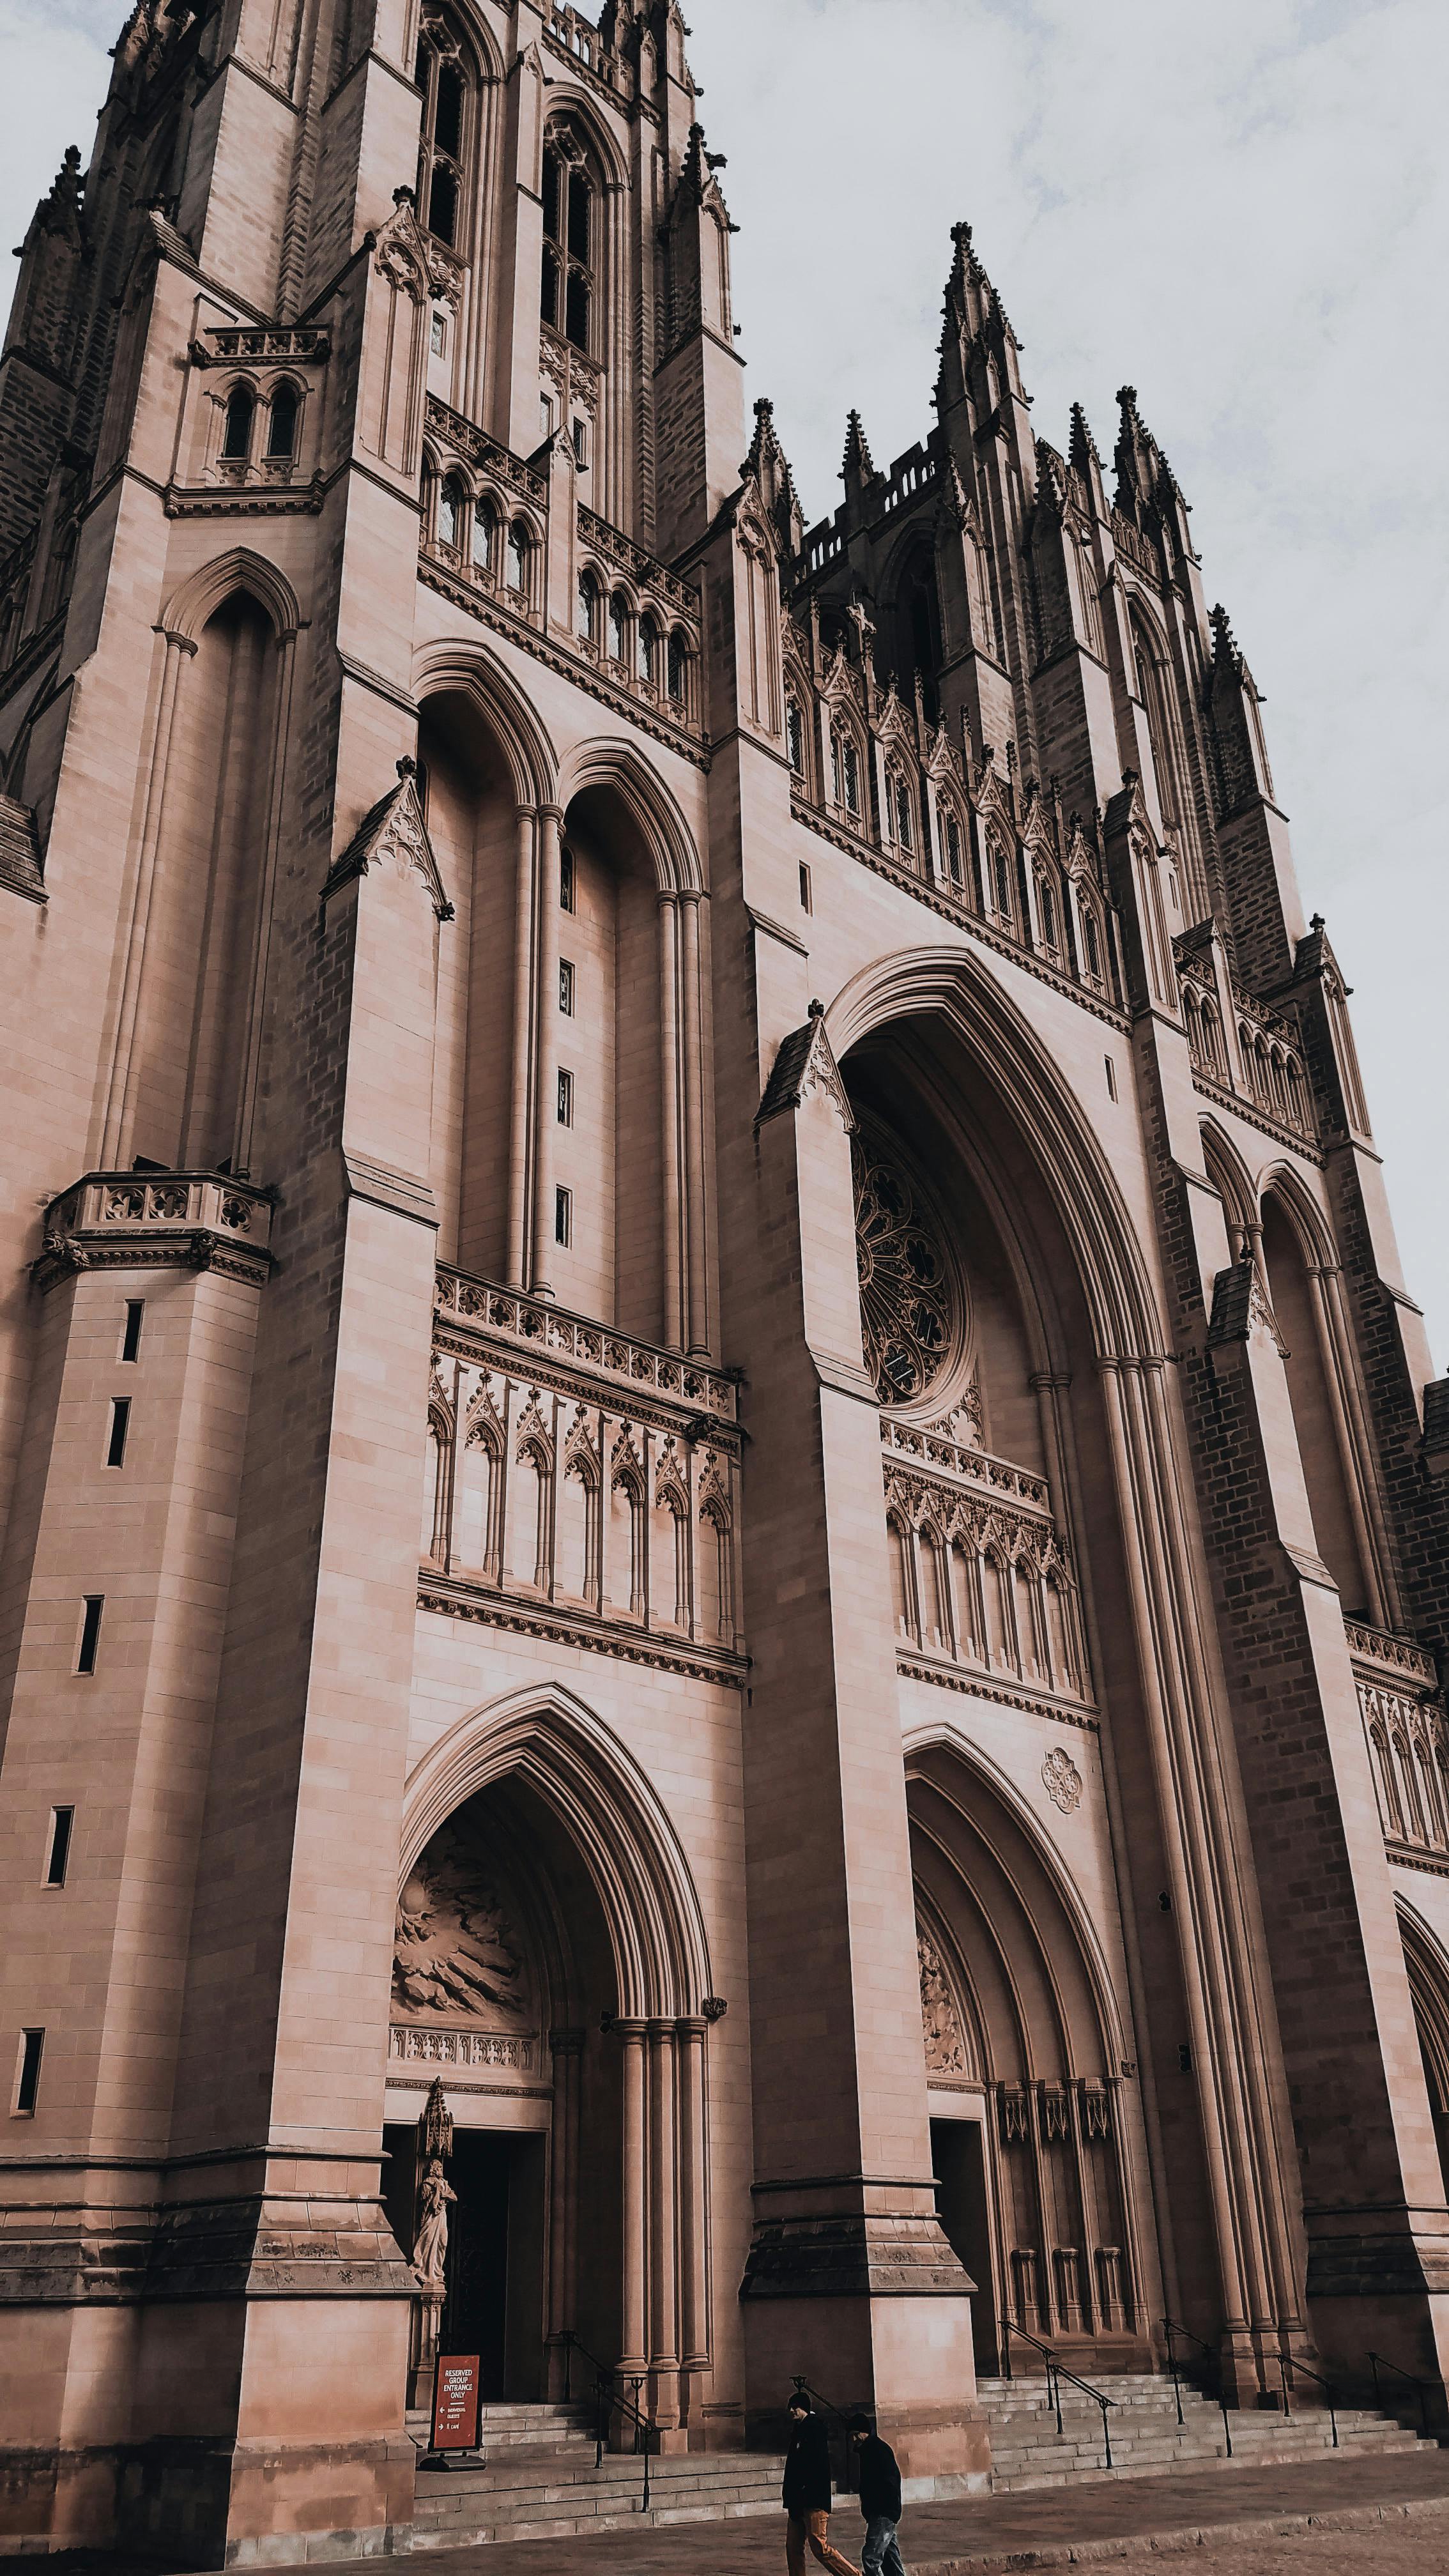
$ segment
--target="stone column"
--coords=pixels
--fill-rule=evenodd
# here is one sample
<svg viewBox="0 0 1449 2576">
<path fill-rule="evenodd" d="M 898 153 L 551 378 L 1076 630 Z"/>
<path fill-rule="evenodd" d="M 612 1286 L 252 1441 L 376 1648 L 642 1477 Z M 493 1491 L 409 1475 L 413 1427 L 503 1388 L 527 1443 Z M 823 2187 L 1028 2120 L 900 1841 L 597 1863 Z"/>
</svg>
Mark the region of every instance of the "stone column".
<svg viewBox="0 0 1449 2576">
<path fill-rule="evenodd" d="M 687 1246 L 688 1250 L 686 1346 L 692 1356 L 707 1357 L 711 1341 L 708 1286 L 707 1201 L 703 1107 L 703 1006 L 700 951 L 700 895 L 697 889 L 683 889 L 679 897 L 682 1084 Z"/>
<path fill-rule="evenodd" d="M 661 2429 L 664 2448 L 675 2447 L 669 2437 L 679 2421 L 676 2222 L 678 2133 L 676 2110 L 675 2030 L 672 2022 L 654 2021 L 649 2024 L 650 2144 L 650 2413 Z"/>
<path fill-rule="evenodd" d="M 707 2024 L 701 2019 L 688 2018 L 676 2024 L 679 2109 L 680 2364 L 683 2371 L 705 2370 L 711 2365 L 707 2289 L 709 2248 L 705 2145 L 705 2041 Z"/>
<path fill-rule="evenodd" d="M 559 872 L 561 809 L 542 805 L 538 811 L 537 882 L 537 990 L 536 1085 L 534 1127 L 533 1260 L 531 1285 L 536 1296 L 551 1297 L 550 1275 L 555 1258 L 554 1143 L 556 1128 L 560 951 L 559 928 Z"/>
<path fill-rule="evenodd" d="M 525 1289 L 529 1283 L 529 1249 L 528 1226 L 530 1161 L 529 1142 L 532 1113 L 531 1084 L 534 972 L 534 850 L 537 820 L 532 806 L 518 810 L 517 837 L 507 1265 L 506 1275 L 510 1285 Z"/>
<path fill-rule="evenodd" d="M 549 2248 L 548 2292 L 549 2384 L 551 2399 L 560 2399 L 568 2374 L 560 2338 L 576 2326 L 576 2246 L 579 2126 L 579 2084 L 583 2031 L 576 2029 L 555 2029 L 550 2036 L 554 2084 L 550 2144 L 548 2238 Z"/>
<path fill-rule="evenodd" d="M 671 1348 L 684 1348 L 681 1176 L 680 1048 L 678 994 L 678 898 L 672 890 L 662 890 L 658 898 L 659 921 L 661 1204 L 662 1275 L 662 1339 Z"/>
<path fill-rule="evenodd" d="M 621 2076 L 622 2112 L 622 2276 L 620 2373 L 643 2378 L 648 2371 L 648 2333 L 646 2307 L 647 2267 L 648 2146 L 646 2124 L 646 2023 L 638 2020 L 619 2020 L 614 2025 L 623 2053 Z"/>
</svg>

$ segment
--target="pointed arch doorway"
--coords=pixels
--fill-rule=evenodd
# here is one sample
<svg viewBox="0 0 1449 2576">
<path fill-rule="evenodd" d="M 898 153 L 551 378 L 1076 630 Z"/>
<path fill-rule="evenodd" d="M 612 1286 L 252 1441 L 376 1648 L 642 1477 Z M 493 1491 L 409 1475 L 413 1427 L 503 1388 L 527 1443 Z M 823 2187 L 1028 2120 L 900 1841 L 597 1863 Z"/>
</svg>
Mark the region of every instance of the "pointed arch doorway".
<svg viewBox="0 0 1449 2576">
<path fill-rule="evenodd" d="M 463 1721 L 422 1760 L 410 1783 L 393 1971 L 384 2191 L 396 2235 L 410 2248 L 417 2225 L 417 2119 L 438 2076 L 455 2126 L 443 2333 L 448 2348 L 480 2353 L 485 2398 L 523 2404 L 586 2392 L 589 2357 L 634 2383 L 665 2448 L 684 2447 L 711 2383 L 705 2046 L 713 2005 L 702 1921 L 685 1860 L 653 1791 L 614 1737 L 579 1703 L 556 1693 L 517 1695 Z"/>
<path fill-rule="evenodd" d="M 908 1790 L 933 2161 L 942 2226 L 977 2287 L 973 2313 L 978 2372 L 994 2374 L 1006 2367 L 1006 2319 L 1051 2343 L 1072 2366 L 1117 2371 L 1150 2366 L 1155 2267 L 1141 2236 L 1136 2128 L 1124 2092 L 1122 2038 L 1099 1947 L 1052 1855 L 1029 1817 L 964 1746 L 938 1741 L 908 1757 Z"/>
</svg>

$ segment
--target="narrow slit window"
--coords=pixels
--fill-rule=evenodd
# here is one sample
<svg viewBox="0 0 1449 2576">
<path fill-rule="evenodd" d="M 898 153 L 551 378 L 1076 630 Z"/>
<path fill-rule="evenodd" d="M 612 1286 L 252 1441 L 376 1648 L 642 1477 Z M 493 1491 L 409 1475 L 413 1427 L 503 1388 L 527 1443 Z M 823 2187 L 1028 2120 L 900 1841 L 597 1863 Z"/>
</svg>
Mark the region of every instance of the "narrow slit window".
<svg viewBox="0 0 1449 2576">
<path fill-rule="evenodd" d="M 51 1888 L 63 1887 L 66 1881 L 73 1826 L 74 1810 L 71 1806 L 52 1807 L 43 1884 Z"/>
<path fill-rule="evenodd" d="M 575 860 L 571 850 L 566 845 L 560 851 L 560 907 L 571 914 L 575 911 L 576 893 Z"/>
<path fill-rule="evenodd" d="M 799 868 L 799 896 L 801 907 L 807 914 L 813 910 L 811 874 L 808 864 L 801 861 Z"/>
<path fill-rule="evenodd" d="M 440 356 L 444 354 L 446 342 L 446 327 L 445 318 L 442 312 L 436 311 L 432 315 L 430 348 L 433 355 Z"/>
<path fill-rule="evenodd" d="M 104 1596 L 85 1596 L 76 1668 L 80 1675 L 93 1675 L 97 1667 L 98 1650 L 104 1606 Z"/>
<path fill-rule="evenodd" d="M 1110 1098 L 1115 1102 L 1118 1098 L 1116 1071 L 1113 1059 L 1109 1055 L 1104 1058 L 1107 1091 Z"/>
<path fill-rule="evenodd" d="M 131 1398 L 112 1398 L 106 1457 L 107 1468 L 121 1468 L 124 1463 L 128 1433 Z"/>
<path fill-rule="evenodd" d="M 16 2116 L 32 2116 L 36 2110 L 45 2033 L 42 2027 L 22 2030 L 17 2075 L 14 2108 Z"/>
<path fill-rule="evenodd" d="M 555 1239 L 557 1244 L 566 1248 L 571 1245 L 572 1233 L 572 1192 L 567 1188 L 559 1185 L 555 1190 Z"/>
<path fill-rule="evenodd" d="M 797 778 L 803 775 L 804 763 L 804 731 L 802 711 L 794 699 L 787 701 L 786 723 L 787 754 L 790 771 Z"/>
<path fill-rule="evenodd" d="M 573 1016 L 575 1004 L 575 969 L 571 962 L 561 959 L 559 967 L 559 1011 L 566 1016 Z"/>
<path fill-rule="evenodd" d="M 145 1300 L 128 1300 L 125 1307 L 125 1322 L 120 1356 L 123 1363 L 138 1363 L 145 1304 Z"/>
<path fill-rule="evenodd" d="M 575 417 L 572 422 L 572 440 L 577 468 L 584 471 L 588 465 L 587 425 L 583 417 Z"/>
<path fill-rule="evenodd" d="M 960 826 L 955 812 L 948 808 L 945 817 L 945 839 L 948 874 L 953 884 L 959 887 L 963 883 L 962 849 Z"/>
<path fill-rule="evenodd" d="M 573 1123 L 574 1077 L 570 1070 L 560 1068 L 558 1074 L 557 1107 L 557 1123 L 564 1128 L 571 1128 Z"/>
</svg>

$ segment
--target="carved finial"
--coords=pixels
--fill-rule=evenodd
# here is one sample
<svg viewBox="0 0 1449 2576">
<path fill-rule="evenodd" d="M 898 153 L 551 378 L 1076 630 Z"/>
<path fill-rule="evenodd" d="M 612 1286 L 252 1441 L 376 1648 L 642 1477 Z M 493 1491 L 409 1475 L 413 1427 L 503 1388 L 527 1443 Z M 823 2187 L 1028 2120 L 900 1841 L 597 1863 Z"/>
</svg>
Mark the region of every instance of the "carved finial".
<svg viewBox="0 0 1449 2576">
<path fill-rule="evenodd" d="M 813 1020 L 825 1017 L 825 1005 L 818 997 L 811 1000 L 808 1006 L 808 1017 Z"/>
<path fill-rule="evenodd" d="M 405 755 L 396 762 L 396 769 L 399 779 L 404 781 L 418 777 L 418 764 L 415 759 Z"/>
<path fill-rule="evenodd" d="M 1101 462 L 1090 427 L 1081 403 L 1074 402 L 1071 407 L 1070 422 L 1069 461 L 1074 469 L 1085 476 L 1094 461 L 1100 470 Z"/>
</svg>

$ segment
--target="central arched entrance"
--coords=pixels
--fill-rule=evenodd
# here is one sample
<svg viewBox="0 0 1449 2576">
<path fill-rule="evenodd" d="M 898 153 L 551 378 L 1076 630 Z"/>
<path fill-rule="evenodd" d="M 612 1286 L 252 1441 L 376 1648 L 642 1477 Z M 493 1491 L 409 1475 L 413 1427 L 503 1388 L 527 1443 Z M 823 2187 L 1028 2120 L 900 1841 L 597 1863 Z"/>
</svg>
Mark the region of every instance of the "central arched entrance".
<svg viewBox="0 0 1449 2576">
<path fill-rule="evenodd" d="M 418 2228 L 419 2118 L 436 2077 L 454 2123 L 443 2348 L 480 2354 L 484 2398 L 524 2404 L 584 2391 L 591 2359 L 632 2382 L 666 2446 L 684 2442 L 711 2366 L 708 2284 L 705 2048 L 712 2002 L 702 1921 L 686 1861 L 652 1789 L 611 1732 L 581 1704 L 553 1691 L 515 1695 L 462 1721 L 420 1762 L 410 1781 L 395 1945 L 388 2073 L 385 2200 L 398 2241 L 411 2247 Z"/>
</svg>

